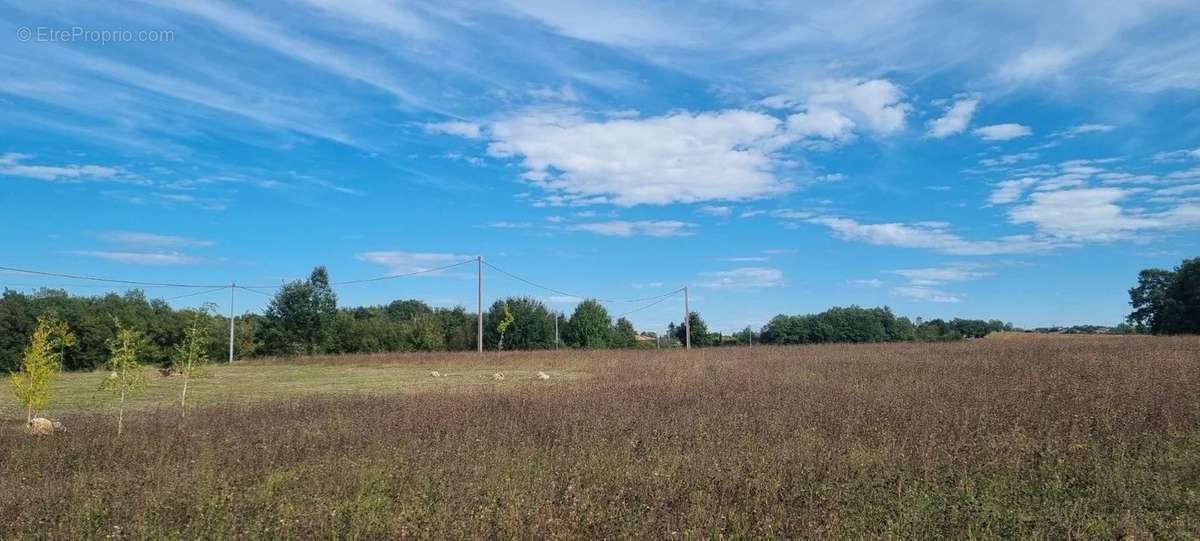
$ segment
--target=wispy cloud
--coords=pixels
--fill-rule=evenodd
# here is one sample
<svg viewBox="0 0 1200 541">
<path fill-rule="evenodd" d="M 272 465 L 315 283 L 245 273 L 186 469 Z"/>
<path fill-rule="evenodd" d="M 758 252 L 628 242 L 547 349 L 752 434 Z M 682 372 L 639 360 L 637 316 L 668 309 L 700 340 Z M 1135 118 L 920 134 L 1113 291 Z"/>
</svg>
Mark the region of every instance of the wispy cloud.
<svg viewBox="0 0 1200 541">
<path fill-rule="evenodd" d="M 927 136 L 933 138 L 943 138 L 964 132 L 968 126 L 979 104 L 979 100 L 974 98 L 957 100 L 942 116 L 929 122 Z"/>
<path fill-rule="evenodd" d="M 696 285 L 701 287 L 719 289 L 759 289 L 781 287 L 785 285 L 783 271 L 776 268 L 744 267 L 725 271 L 709 272 L 701 273 L 701 282 Z"/>
<path fill-rule="evenodd" d="M 211 260 L 206 258 L 175 252 L 141 252 L 117 251 L 76 250 L 62 252 L 66 254 L 95 258 L 124 264 L 139 265 L 162 265 L 166 266 L 185 265 L 194 265 L 204 263 Z"/>
<path fill-rule="evenodd" d="M 114 243 L 132 245 L 152 247 L 209 247 L 214 245 L 214 241 L 171 235 L 164 235 L 152 233 L 128 231 L 118 231 L 99 232 L 94 235 L 98 239 Z"/>
<path fill-rule="evenodd" d="M 633 221 L 616 220 L 612 221 L 576 224 L 568 227 L 569 230 L 590 232 L 602 235 L 627 237 L 638 235 L 657 237 L 669 237 L 693 235 L 697 228 L 696 224 L 673 220 L 651 221 Z"/>
<path fill-rule="evenodd" d="M 356 254 L 355 259 L 372 263 L 386 267 L 390 275 L 397 275 L 428 271 L 456 263 L 473 259 L 474 256 L 462 255 L 447 253 L 412 252 L 402 251 L 373 251 Z M 418 276 L 430 276 L 441 275 L 446 271 L 434 271 Z"/>
<path fill-rule="evenodd" d="M 1005 141 L 1017 138 L 1029 136 L 1033 133 L 1029 127 L 1015 123 L 1000 124 L 985 126 L 974 130 L 973 133 L 980 138 L 986 141 Z"/>
<path fill-rule="evenodd" d="M 92 180 L 115 181 L 125 180 L 129 181 L 136 180 L 122 174 L 120 169 L 108 166 L 85 164 L 37 165 L 25 163 L 33 156 L 17 153 L 7 153 L 0 156 L 0 176 L 20 177 L 45 181 L 71 181 L 75 182 Z"/>
</svg>

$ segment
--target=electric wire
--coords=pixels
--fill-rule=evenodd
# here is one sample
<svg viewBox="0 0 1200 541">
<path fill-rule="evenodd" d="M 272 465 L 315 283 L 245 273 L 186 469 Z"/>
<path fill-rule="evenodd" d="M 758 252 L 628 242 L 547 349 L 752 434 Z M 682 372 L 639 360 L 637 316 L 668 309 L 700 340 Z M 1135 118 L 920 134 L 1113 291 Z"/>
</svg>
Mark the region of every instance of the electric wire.
<svg viewBox="0 0 1200 541">
<path fill-rule="evenodd" d="M 617 315 L 616 318 L 618 319 L 641 311 L 652 307 L 666 301 L 672 297 L 663 297 L 653 302 Z M 682 288 L 672 292 L 672 296 L 677 293 L 678 293 L 684 289 Z"/>
<path fill-rule="evenodd" d="M 73 274 L 42 271 L 10 267 L 4 266 L 0 266 L 0 270 L 27 274 L 93 281 L 131 285 L 136 285 L 162 287 L 193 288 L 203 288 L 226 287 L 213 284 L 189 284 L 162 282 L 149 282 L 115 279 Z"/>
<path fill-rule="evenodd" d="M 494 270 L 514 279 L 531 286 L 555 293 L 559 295 L 580 299 L 592 299 L 599 302 L 612 303 L 631 303 L 642 302 L 660 299 L 668 297 L 683 289 L 681 288 L 677 290 L 658 295 L 647 297 L 631 299 L 610 299 L 584 296 L 570 293 L 537 283 L 516 275 L 498 267 L 484 260 L 483 264 Z"/>
<path fill-rule="evenodd" d="M 161 300 L 168 301 L 181 299 L 215 292 L 228 289 L 232 286 L 227 285 L 220 287 L 191 293 L 167 298 Z"/>
</svg>

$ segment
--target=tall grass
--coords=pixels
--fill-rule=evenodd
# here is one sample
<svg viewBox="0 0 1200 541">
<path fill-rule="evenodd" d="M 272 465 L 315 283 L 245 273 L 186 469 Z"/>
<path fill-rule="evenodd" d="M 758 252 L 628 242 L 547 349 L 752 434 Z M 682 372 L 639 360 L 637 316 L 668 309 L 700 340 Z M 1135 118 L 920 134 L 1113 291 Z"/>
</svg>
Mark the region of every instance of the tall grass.
<svg viewBox="0 0 1200 541">
<path fill-rule="evenodd" d="M 582 367 L 592 376 L 573 382 L 530 382 L 398 395 L 286 400 L 201 407 L 182 421 L 172 409 L 128 418 L 125 436 L 115 440 L 108 417 L 79 416 L 65 420 L 70 433 L 36 440 L 11 427 L 0 430 L 0 538 L 88 538 L 110 536 L 140 538 L 707 538 L 716 537 L 915 538 L 1196 538 L 1200 527 L 1200 338 L 1098 338 L 1046 340 L 987 340 L 946 344 L 903 344 L 646 352 L 508 353 L 488 356 L 488 364 L 529 370 Z M 451 369 L 480 363 L 472 354 L 305 359 L 319 363 L 419 363 Z"/>
</svg>

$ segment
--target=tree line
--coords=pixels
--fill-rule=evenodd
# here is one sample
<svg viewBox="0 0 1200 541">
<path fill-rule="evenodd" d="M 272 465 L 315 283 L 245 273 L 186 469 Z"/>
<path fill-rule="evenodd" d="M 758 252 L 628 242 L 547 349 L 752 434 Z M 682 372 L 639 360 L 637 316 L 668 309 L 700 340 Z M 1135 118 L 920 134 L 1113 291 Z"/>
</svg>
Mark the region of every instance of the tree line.
<svg viewBox="0 0 1200 541">
<path fill-rule="evenodd" d="M 461 307 L 432 307 L 417 299 L 396 300 L 384 305 L 340 307 L 325 267 L 316 267 L 307 279 L 288 282 L 277 291 L 262 314 L 246 313 L 235 318 L 237 357 L 425 351 L 463 351 L 476 349 L 476 314 Z M 110 342 L 118 337 L 118 323 L 136 331 L 138 358 L 143 364 L 172 365 L 178 347 L 190 333 L 204 338 L 193 346 L 210 359 L 226 358 L 229 319 L 206 309 L 177 309 L 138 290 L 94 296 L 72 296 L 62 290 L 44 289 L 28 294 L 6 289 L 0 299 L 0 372 L 16 372 L 40 318 L 51 318 L 72 330 L 71 344 L 59 344 L 59 365 L 66 370 L 96 370 L 110 361 Z M 734 333 L 710 332 L 700 313 L 689 313 L 692 347 L 711 347 L 754 343 L 786 345 L 837 342 L 940 341 L 982 337 L 989 333 L 1012 329 L 1012 325 L 998 320 L 952 319 L 915 320 L 896 315 L 888 308 L 835 307 L 817 314 L 776 316 L 760 329 L 749 327 Z M 596 300 L 581 301 L 570 314 L 555 311 L 536 298 L 516 296 L 495 301 L 484 313 L 483 343 L 486 350 L 580 349 L 678 347 L 685 343 L 685 322 L 669 322 L 665 333 L 639 332 L 626 317 L 614 317 Z M 1185 261 L 1174 270 L 1147 269 L 1139 275 L 1138 286 L 1129 291 L 1134 311 L 1129 317 L 1130 326 L 1138 331 L 1158 333 L 1200 332 L 1199 258 Z"/>
</svg>

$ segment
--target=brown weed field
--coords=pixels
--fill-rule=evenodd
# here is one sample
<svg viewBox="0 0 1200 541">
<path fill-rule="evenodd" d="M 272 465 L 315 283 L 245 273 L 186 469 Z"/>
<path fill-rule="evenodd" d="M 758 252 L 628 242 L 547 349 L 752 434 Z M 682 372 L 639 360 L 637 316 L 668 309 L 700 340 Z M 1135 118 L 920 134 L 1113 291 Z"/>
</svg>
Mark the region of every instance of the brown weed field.
<svg viewBox="0 0 1200 541">
<path fill-rule="evenodd" d="M 109 412 L 63 416 L 68 432 L 35 439 L 12 423 L 0 428 L 0 537 L 13 539 L 514 538 L 889 538 L 1194 539 L 1200 536 L 1200 338 L 1065 337 L 1032 339 L 986 339 L 960 343 L 852 345 L 683 351 L 612 351 L 350 357 L 261 362 L 263 371 L 290 362 L 330 367 L 330 379 L 343 366 L 409 364 L 454 376 L 456 371 L 569 372 L 577 378 L 481 380 L 476 385 L 415 386 L 411 391 L 294 396 L 202 405 L 181 419 L 174 408 L 130 412 L 119 440 Z"/>
</svg>

